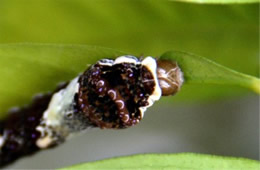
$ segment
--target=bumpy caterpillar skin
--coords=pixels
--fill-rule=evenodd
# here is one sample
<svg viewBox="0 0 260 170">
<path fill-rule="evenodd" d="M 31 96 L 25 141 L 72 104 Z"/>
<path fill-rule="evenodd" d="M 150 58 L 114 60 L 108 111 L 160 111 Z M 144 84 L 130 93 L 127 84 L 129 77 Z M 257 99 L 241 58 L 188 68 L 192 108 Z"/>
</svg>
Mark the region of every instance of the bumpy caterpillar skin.
<svg viewBox="0 0 260 170">
<path fill-rule="evenodd" d="M 10 163 L 20 157 L 34 153 L 38 150 L 52 147 L 64 142 L 67 138 L 85 130 L 89 128 L 114 129 L 123 129 L 134 125 L 140 122 L 144 115 L 145 110 L 163 95 L 165 96 L 175 94 L 180 88 L 183 82 L 183 76 L 181 71 L 177 64 L 173 62 L 165 60 L 157 60 L 151 57 L 147 57 L 141 60 L 133 56 L 121 56 L 114 60 L 104 59 L 89 67 L 85 72 L 68 83 L 59 87 L 52 93 L 35 97 L 31 105 L 14 111 L 4 120 L 0 124 L 0 167 Z"/>
<path fill-rule="evenodd" d="M 6 164 L 10 163 L 20 157 L 31 154 L 35 152 L 40 149 L 36 146 L 36 141 L 40 136 L 40 132 L 37 131 L 36 128 L 39 125 L 44 112 L 47 108 L 53 94 L 66 86 L 66 83 L 55 90 L 54 93 L 50 93 L 43 95 L 39 95 L 35 97 L 30 105 L 19 109 L 11 110 L 8 117 L 4 120 L 0 122 L 0 132 L 1 136 L 0 145 L 0 166 L 6 165 Z"/>
</svg>

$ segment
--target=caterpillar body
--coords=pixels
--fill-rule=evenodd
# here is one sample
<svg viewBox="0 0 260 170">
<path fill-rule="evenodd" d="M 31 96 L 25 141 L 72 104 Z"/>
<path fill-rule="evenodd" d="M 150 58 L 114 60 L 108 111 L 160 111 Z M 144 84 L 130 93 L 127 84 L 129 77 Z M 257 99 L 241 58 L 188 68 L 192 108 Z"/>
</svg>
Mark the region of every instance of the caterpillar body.
<svg viewBox="0 0 260 170">
<path fill-rule="evenodd" d="M 141 59 L 129 55 L 119 57 L 114 60 L 108 59 L 103 59 L 98 61 L 77 77 L 70 81 L 58 87 L 54 92 L 36 96 L 33 100 L 31 104 L 25 107 L 11 111 L 12 113 L 4 120 L 0 122 L 0 166 L 6 165 L 20 157 L 34 153 L 39 150 L 56 146 L 75 134 L 90 128 L 113 129 L 123 129 L 138 124 L 143 117 L 146 110 L 149 107 L 162 96 L 172 95 L 179 91 L 183 81 L 183 74 L 176 62 L 148 57 Z"/>
</svg>

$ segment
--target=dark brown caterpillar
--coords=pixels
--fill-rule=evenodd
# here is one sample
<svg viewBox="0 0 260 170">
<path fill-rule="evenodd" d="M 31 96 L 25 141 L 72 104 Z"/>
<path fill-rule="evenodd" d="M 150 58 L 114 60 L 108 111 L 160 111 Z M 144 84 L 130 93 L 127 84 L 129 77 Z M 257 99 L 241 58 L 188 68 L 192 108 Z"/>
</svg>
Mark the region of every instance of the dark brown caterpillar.
<svg viewBox="0 0 260 170">
<path fill-rule="evenodd" d="M 163 95 L 164 96 L 175 94 L 180 88 L 183 82 L 183 76 L 181 71 L 176 63 L 166 60 L 157 60 L 151 57 L 147 57 L 142 60 L 132 56 L 121 56 L 114 60 L 104 59 L 91 66 L 82 74 L 63 86 L 58 88 L 55 92 L 48 94 L 36 97 L 31 105 L 15 111 L 7 117 L 8 118 L 0 123 L 0 165 L 2 166 L 13 161 L 22 156 L 31 154 L 40 149 L 49 148 L 65 141 L 67 137 L 80 132 L 88 128 L 103 128 L 121 129 L 133 126 L 138 123 L 143 118 L 145 110 Z"/>
</svg>

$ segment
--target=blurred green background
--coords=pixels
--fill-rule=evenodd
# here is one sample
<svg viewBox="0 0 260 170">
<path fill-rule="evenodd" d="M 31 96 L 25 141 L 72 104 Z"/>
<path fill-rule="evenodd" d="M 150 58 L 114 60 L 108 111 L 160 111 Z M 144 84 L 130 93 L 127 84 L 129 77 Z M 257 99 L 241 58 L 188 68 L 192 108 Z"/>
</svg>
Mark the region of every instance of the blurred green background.
<svg viewBox="0 0 260 170">
<path fill-rule="evenodd" d="M 208 5 L 158 0 L 64 0 L 0 0 L 0 43 L 22 43 L 27 42 L 40 43 L 83 44 L 108 47 L 118 50 L 125 51 L 138 56 L 158 56 L 169 50 L 177 50 L 194 53 L 208 58 L 230 68 L 250 75 L 259 76 L 259 4 Z M 258 97 L 251 92 L 236 87 L 211 85 L 197 85 L 185 85 L 180 93 L 171 99 L 181 102 L 177 107 L 177 117 L 170 112 L 161 120 L 157 113 L 172 109 L 165 106 L 160 110 L 159 105 L 155 105 L 155 111 L 148 114 L 155 116 L 142 125 L 144 129 L 140 131 L 135 128 L 119 133 L 129 133 L 138 138 L 144 149 L 137 148 L 124 152 L 123 146 L 118 145 L 118 154 L 113 154 L 113 150 L 103 147 L 107 154 L 100 151 L 92 151 L 97 157 L 89 155 L 89 159 L 81 157 L 80 161 L 91 160 L 125 154 L 149 152 L 196 152 L 247 157 L 257 159 L 259 136 L 258 121 Z M 96 142 L 102 140 L 104 135 L 110 142 L 110 148 L 116 147 L 112 138 L 116 138 L 117 132 L 94 132 L 91 137 L 90 144 L 87 151 L 95 148 L 94 144 L 103 144 Z M 232 96 L 234 101 L 217 101 L 222 103 L 199 104 L 200 108 L 192 104 L 185 105 L 184 101 L 210 101 L 214 99 L 221 99 Z M 67 151 L 59 151 L 64 154 L 57 160 L 71 159 L 79 153 L 71 150 Z M 170 125 L 160 129 L 156 128 L 165 121 Z M 153 141 L 148 147 L 144 147 L 148 140 Z M 245 122 L 240 120 L 246 120 L 248 112 L 252 116 Z M 148 133 L 148 137 L 144 135 L 148 129 L 155 134 Z M 49 155 L 45 153 L 45 160 L 54 152 L 50 151 Z M 36 163 L 31 168 L 39 168 L 40 164 Z M 132 140 L 125 134 L 125 142 Z M 78 162 L 77 161 L 65 162 L 65 165 Z M 67 156 L 66 152 L 72 152 L 71 158 Z M 167 115 L 171 115 L 168 120 L 164 120 Z M 59 163 L 49 167 L 59 167 Z M 233 144 L 240 140 L 241 144 Z M 250 98 L 240 98 L 246 95 Z M 193 117 L 187 117 L 191 112 Z M 192 119 L 197 119 L 193 125 Z M 168 142 L 158 142 L 163 139 Z M 219 127 L 226 127 L 219 131 Z M 212 107 L 214 109 L 212 113 L 210 111 Z M 165 144 L 169 147 L 161 147 Z M 25 163 L 23 167 L 29 167 Z M 196 113 L 203 118 L 197 117 Z M 82 138 L 82 142 L 87 141 Z M 233 107 L 228 108 L 229 104 Z M 249 140 L 244 142 L 245 138 Z"/>
<path fill-rule="evenodd" d="M 194 53 L 208 58 L 226 66 L 241 72 L 257 76 L 259 64 L 258 60 L 259 50 L 258 38 L 259 36 L 259 18 L 258 16 L 259 8 L 258 4 L 214 5 L 208 5 L 184 3 L 171 1 L 147 0 L 127 0 L 123 1 L 117 0 L 95 0 L 0 0 L 0 43 L 13 43 L 24 42 L 47 43 L 78 44 L 84 44 L 102 46 L 124 51 L 137 56 L 146 55 L 158 56 L 169 50 L 177 50 Z M 232 87 L 201 85 L 189 86 L 184 86 L 184 92 L 178 95 L 174 100 L 185 99 L 183 100 L 213 99 L 223 96 L 236 96 L 242 93 L 245 94 L 243 89 Z"/>
</svg>

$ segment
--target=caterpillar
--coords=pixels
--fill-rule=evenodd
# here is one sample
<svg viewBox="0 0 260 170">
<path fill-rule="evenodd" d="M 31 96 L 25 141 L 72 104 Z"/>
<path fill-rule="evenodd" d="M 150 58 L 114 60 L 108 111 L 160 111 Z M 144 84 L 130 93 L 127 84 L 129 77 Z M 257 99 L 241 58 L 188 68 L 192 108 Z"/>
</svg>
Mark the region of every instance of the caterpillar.
<svg viewBox="0 0 260 170">
<path fill-rule="evenodd" d="M 142 119 L 147 108 L 153 105 L 155 101 L 159 100 L 161 96 L 165 96 L 172 95 L 179 91 L 184 80 L 182 72 L 176 62 L 148 57 L 142 59 L 129 55 L 124 56 L 120 56 L 114 60 L 110 59 L 103 59 L 88 67 L 82 74 L 70 81 L 61 85 L 53 92 L 34 97 L 30 105 L 11 111 L 8 117 L 0 122 L 0 166 L 3 166 L 14 161 L 20 157 L 32 154 L 39 150 L 53 147 L 62 143 L 75 134 L 85 131 L 90 128 L 111 129 L 124 129 L 138 124 Z"/>
</svg>

